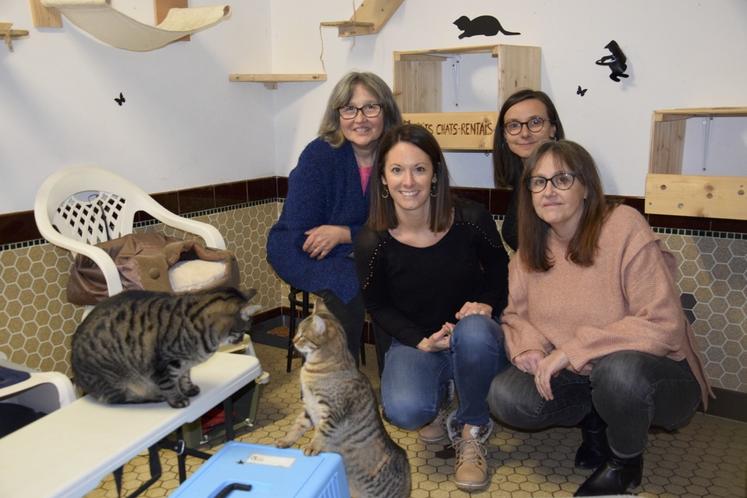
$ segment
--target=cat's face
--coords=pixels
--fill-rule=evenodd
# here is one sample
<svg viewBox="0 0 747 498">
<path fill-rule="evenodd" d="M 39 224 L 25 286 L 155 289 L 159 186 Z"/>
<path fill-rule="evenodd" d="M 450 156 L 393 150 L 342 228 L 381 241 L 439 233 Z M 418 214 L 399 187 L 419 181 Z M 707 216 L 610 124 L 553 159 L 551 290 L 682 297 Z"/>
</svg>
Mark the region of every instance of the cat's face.
<svg viewBox="0 0 747 498">
<path fill-rule="evenodd" d="M 323 349 L 329 352 L 348 347 L 344 343 L 344 334 L 339 323 L 333 316 L 315 309 L 315 312 L 300 323 L 293 342 L 296 349 L 301 353 L 308 358 L 310 354 Z"/>
</svg>

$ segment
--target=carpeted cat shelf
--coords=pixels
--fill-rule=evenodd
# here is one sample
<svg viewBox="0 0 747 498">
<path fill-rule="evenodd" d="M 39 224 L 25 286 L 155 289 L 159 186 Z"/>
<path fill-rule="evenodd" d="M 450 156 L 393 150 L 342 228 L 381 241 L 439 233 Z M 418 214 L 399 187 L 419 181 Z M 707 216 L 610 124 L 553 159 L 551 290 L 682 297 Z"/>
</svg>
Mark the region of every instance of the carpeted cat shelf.
<svg viewBox="0 0 747 498">
<path fill-rule="evenodd" d="M 114 47 L 134 51 L 151 51 L 162 47 L 185 36 L 210 27 L 224 19 L 230 14 L 230 6 L 224 5 L 188 8 L 171 8 L 162 22 L 156 26 L 145 24 L 111 7 L 108 0 L 41 0 L 45 7 L 56 9 L 78 27 L 99 40 Z"/>
</svg>

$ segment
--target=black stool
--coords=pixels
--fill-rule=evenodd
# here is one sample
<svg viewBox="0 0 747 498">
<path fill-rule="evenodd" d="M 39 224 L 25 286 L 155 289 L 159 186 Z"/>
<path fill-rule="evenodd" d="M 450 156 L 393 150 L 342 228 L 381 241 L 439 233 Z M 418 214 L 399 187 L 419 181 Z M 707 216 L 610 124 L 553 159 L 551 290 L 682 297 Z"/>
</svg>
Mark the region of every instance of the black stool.
<svg viewBox="0 0 747 498">
<path fill-rule="evenodd" d="M 309 315 L 309 292 L 291 286 L 288 298 L 290 307 L 288 331 L 287 360 L 286 372 L 290 372 L 294 353 L 293 340 L 296 330 L 297 324 L 296 307 L 298 304 L 302 304 L 302 319 Z M 298 294 L 301 294 L 301 301 L 298 300 Z"/>
<path fill-rule="evenodd" d="M 290 310 L 289 314 L 287 358 L 286 372 L 290 373 L 294 354 L 293 340 L 296 332 L 297 324 L 297 319 L 296 306 L 301 304 L 301 319 L 307 317 L 310 312 L 309 292 L 290 286 L 290 290 L 288 297 Z M 362 365 L 366 366 L 365 349 L 365 338 L 362 336 L 360 352 L 360 360 Z M 300 301 L 298 295 L 301 294 Z"/>
</svg>

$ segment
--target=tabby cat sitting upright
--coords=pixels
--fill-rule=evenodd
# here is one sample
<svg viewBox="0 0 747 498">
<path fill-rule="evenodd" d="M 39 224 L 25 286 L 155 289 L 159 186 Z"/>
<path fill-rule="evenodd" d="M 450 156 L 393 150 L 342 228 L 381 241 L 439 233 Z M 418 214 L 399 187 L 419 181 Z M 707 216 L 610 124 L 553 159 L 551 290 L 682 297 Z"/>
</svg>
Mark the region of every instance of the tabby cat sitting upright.
<svg viewBox="0 0 747 498">
<path fill-rule="evenodd" d="M 190 368 L 209 358 L 222 343 L 240 343 L 258 306 L 248 304 L 257 291 L 251 290 L 245 295 L 236 289 L 222 289 L 177 295 L 148 291 L 126 291 L 100 302 L 78 327 L 72 338 L 72 366 L 76 385 L 95 398 L 108 403 L 130 403 L 166 401 L 175 409 L 189 406 L 189 398 L 198 394 L 200 390 L 190 379 Z"/>
<path fill-rule="evenodd" d="M 278 447 L 290 447 L 309 429 L 314 427 L 314 434 L 310 444 L 304 450 L 305 455 L 315 455 L 322 451 L 336 452 L 342 456 L 352 496 L 358 498 L 407 498 L 411 491 L 410 468 L 405 451 L 392 440 L 385 429 L 379 413 L 373 390 L 367 378 L 356 367 L 354 359 L 347 348 L 346 337 L 338 320 L 325 308 L 322 299 L 317 299 L 313 314 L 300 323 L 294 341 L 295 348 L 306 357 L 300 375 L 305 410 L 298 417 L 286 437 L 278 442 Z"/>
</svg>

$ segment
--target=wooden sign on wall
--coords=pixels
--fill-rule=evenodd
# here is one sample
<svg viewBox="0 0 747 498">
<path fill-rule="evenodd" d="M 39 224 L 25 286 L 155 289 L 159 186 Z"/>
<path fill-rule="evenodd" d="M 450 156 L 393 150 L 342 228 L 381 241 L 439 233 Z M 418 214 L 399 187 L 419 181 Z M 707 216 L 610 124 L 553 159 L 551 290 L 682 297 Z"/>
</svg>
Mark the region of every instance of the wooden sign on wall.
<svg viewBox="0 0 747 498">
<path fill-rule="evenodd" d="M 436 113 L 402 113 L 404 122 L 422 125 L 434 135 L 443 150 L 489 151 L 492 150 L 493 140 L 498 112 L 450 112 L 444 113 L 438 112 Z"/>
</svg>

